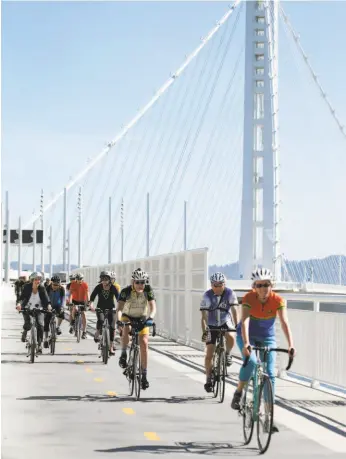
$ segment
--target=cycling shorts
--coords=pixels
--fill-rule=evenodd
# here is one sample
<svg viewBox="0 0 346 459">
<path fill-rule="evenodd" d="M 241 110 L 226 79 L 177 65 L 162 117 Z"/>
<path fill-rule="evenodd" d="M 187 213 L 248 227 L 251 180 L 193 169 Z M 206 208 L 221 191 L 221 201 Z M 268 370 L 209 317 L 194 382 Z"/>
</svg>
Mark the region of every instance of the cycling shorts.
<svg viewBox="0 0 346 459">
<path fill-rule="evenodd" d="M 149 335 L 149 327 L 145 327 L 137 334 L 142 335 Z M 124 315 L 122 315 L 121 320 L 123 322 L 130 322 L 131 320 L 128 316 Z"/>
</svg>

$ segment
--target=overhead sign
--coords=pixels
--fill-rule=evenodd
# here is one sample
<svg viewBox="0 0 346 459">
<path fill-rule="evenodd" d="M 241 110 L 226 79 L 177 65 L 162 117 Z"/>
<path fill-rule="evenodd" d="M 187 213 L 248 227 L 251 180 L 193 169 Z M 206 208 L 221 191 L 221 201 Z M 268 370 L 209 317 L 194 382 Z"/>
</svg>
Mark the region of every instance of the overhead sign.
<svg viewBox="0 0 346 459">
<path fill-rule="evenodd" d="M 22 230 L 22 244 L 27 245 L 33 244 L 34 241 L 33 236 L 34 231 L 32 230 Z M 10 244 L 17 245 L 19 244 L 19 229 L 15 230 L 11 229 L 10 232 Z M 36 230 L 36 244 L 43 244 L 43 230 Z M 7 231 L 5 228 L 3 231 L 3 243 L 6 243 L 7 237 Z"/>
</svg>

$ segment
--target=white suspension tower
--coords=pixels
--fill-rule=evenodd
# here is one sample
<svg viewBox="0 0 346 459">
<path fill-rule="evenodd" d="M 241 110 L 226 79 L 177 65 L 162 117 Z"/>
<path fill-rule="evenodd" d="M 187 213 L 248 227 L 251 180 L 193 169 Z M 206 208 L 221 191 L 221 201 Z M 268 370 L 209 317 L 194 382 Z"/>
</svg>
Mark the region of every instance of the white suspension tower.
<svg viewBox="0 0 346 459">
<path fill-rule="evenodd" d="M 279 193 L 278 132 L 277 112 L 278 108 L 278 70 L 277 62 L 278 54 L 277 50 L 278 40 L 278 1 L 246 1 L 246 32 L 245 77 L 244 125 L 243 158 L 243 177 L 239 272 L 241 278 L 248 279 L 253 268 L 263 266 L 273 270 L 276 280 L 281 280 L 281 266 L 279 224 L 280 220 L 279 211 L 280 198 Z"/>
</svg>

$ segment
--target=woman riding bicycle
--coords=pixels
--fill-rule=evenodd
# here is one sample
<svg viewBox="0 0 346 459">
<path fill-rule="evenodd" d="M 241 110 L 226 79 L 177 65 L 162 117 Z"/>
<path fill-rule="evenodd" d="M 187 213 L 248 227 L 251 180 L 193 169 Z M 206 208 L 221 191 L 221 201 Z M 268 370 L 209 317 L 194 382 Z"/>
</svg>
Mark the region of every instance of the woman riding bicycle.
<svg viewBox="0 0 346 459">
<path fill-rule="evenodd" d="M 119 295 L 118 291 L 111 281 L 111 273 L 107 271 L 102 271 L 100 274 L 100 282 L 94 289 L 90 297 L 90 310 L 95 311 L 93 302 L 98 295 L 98 303 L 97 307 L 103 311 L 108 310 L 108 320 L 109 326 L 111 347 L 110 348 L 110 354 L 115 355 L 114 337 L 115 333 L 115 317 L 114 315 L 115 303 L 118 299 Z M 104 312 L 97 311 L 97 329 L 94 338 L 94 342 L 99 342 L 99 338 L 103 325 L 105 317 Z"/>
<path fill-rule="evenodd" d="M 251 276 L 252 284 L 252 290 L 244 296 L 242 303 L 242 318 L 237 327 L 237 344 L 243 356 L 243 361 L 246 357 L 250 357 L 246 366 L 240 368 L 239 380 L 237 388 L 234 394 L 231 406 L 234 410 L 239 410 L 243 389 L 253 372 L 257 360 L 255 353 L 248 350 L 248 347 L 258 342 L 262 346 L 276 347 L 275 326 L 276 317 L 278 314 L 281 324 L 281 326 L 287 340 L 289 350 L 293 349 L 293 340 L 287 315 L 286 303 L 284 299 L 272 291 L 273 283 L 273 277 L 270 269 L 260 268 L 254 271 Z M 275 395 L 275 369 L 276 353 L 272 352 L 268 354 L 267 363 L 267 371 L 272 383 L 273 395 Z M 272 432 L 278 432 L 278 428 L 273 424 Z"/>
</svg>

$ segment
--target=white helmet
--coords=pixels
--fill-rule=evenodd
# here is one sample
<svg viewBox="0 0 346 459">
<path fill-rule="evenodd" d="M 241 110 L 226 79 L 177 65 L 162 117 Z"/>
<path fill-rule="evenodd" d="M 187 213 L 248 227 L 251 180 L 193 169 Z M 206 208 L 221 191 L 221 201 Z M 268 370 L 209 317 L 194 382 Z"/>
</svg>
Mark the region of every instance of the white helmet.
<svg viewBox="0 0 346 459">
<path fill-rule="evenodd" d="M 254 282 L 260 280 L 266 280 L 273 281 L 273 276 L 270 270 L 265 268 L 258 268 L 252 272 L 251 276 L 251 280 Z"/>
<path fill-rule="evenodd" d="M 215 282 L 221 283 L 219 282 L 225 283 L 226 279 L 223 273 L 219 272 L 217 272 L 213 274 L 212 275 L 210 278 L 210 282 L 213 283 L 217 283 Z"/>
<path fill-rule="evenodd" d="M 133 271 L 132 275 L 132 279 L 135 280 L 140 280 L 144 281 L 148 279 L 148 274 L 144 271 L 139 268 L 137 270 Z"/>
<path fill-rule="evenodd" d="M 113 271 L 111 271 L 110 274 L 112 280 L 116 280 L 116 273 Z"/>
<path fill-rule="evenodd" d="M 29 277 L 29 280 L 32 281 L 35 279 L 41 279 L 42 282 L 43 280 L 43 274 L 40 272 L 35 272 L 35 271 L 31 273 Z"/>
</svg>

